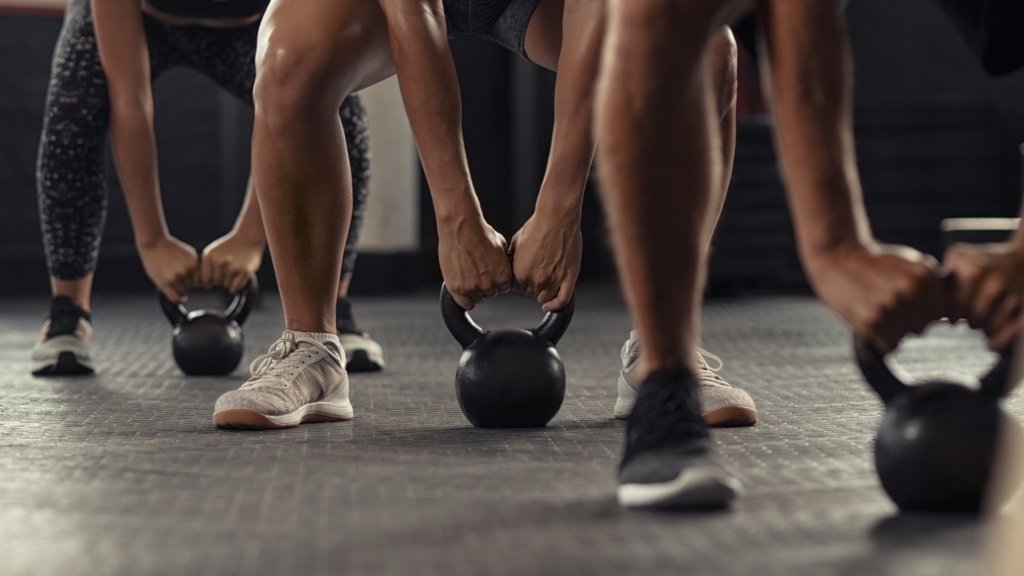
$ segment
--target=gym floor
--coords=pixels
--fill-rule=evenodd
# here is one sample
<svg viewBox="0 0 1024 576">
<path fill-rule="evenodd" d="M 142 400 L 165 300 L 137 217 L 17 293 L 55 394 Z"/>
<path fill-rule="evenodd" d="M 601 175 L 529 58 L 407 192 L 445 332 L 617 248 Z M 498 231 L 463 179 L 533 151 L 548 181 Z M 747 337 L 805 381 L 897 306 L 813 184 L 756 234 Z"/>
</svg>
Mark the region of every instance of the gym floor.
<svg viewBox="0 0 1024 576">
<path fill-rule="evenodd" d="M 268 295 L 246 325 L 247 355 L 236 374 L 221 378 L 186 378 L 177 370 L 170 355 L 170 330 L 152 297 L 99 298 L 95 304 L 97 376 L 41 380 L 30 376 L 28 357 L 47 306 L 46 300 L 0 301 L 0 572 L 6 575 L 304 575 L 337 574 L 495 575 L 636 574 L 879 575 L 976 574 L 984 529 L 973 517 L 957 515 L 900 515 L 881 490 L 873 470 L 871 446 L 882 408 L 852 365 L 848 332 L 811 297 L 763 297 L 709 301 L 704 310 L 704 346 L 725 360 L 724 378 L 753 394 L 762 419 L 752 428 L 715 430 L 716 448 L 745 485 L 746 493 L 730 510 L 700 513 L 627 512 L 616 506 L 616 472 L 625 424 L 612 418 L 619 350 L 631 326 L 627 311 L 613 289 L 591 286 L 580 289 L 575 320 L 558 348 L 568 372 L 568 394 L 560 413 L 546 429 L 486 430 L 471 427 L 460 412 L 452 387 L 459 349 L 442 324 L 435 295 L 355 300 L 359 323 L 386 347 L 387 370 L 351 376 L 355 420 L 268 432 L 220 431 L 210 425 L 215 398 L 243 383 L 248 362 L 271 344 L 283 330 L 279 301 Z M 917 375 L 978 375 L 993 361 L 979 336 L 962 327 L 937 326 L 926 338 L 906 343 L 898 358 Z M 484 305 L 473 317 L 486 328 L 532 325 L 541 314 L 529 299 L 505 297 Z M 1017 393 L 1008 404 L 1017 417 L 1024 415 L 1024 399 Z"/>
</svg>

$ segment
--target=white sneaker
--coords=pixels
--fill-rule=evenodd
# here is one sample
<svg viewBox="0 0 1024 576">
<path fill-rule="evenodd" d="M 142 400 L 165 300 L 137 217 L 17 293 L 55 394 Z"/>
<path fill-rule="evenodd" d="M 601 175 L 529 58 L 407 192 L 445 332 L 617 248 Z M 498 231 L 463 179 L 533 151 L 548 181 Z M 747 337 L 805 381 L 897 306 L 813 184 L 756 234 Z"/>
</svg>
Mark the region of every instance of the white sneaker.
<svg viewBox="0 0 1024 576">
<path fill-rule="evenodd" d="M 380 344 L 375 341 L 366 333 L 339 333 L 338 338 L 347 360 L 347 371 L 352 372 L 360 372 L 381 371 L 385 366 L 382 348 Z"/>
<path fill-rule="evenodd" d="M 217 400 L 213 420 L 216 427 L 263 430 L 294 427 L 304 422 L 322 422 L 348 420 L 353 417 L 353 408 L 348 398 L 349 384 L 345 367 L 345 357 L 336 335 L 289 331 L 285 331 L 281 338 L 272 345 L 268 353 L 256 358 L 250 366 L 252 377 L 239 389 L 224 394 Z"/>
<path fill-rule="evenodd" d="M 757 412 L 753 400 L 745 391 L 734 388 L 718 375 L 724 364 L 720 358 L 702 349 L 696 348 L 697 366 L 698 397 L 704 420 L 708 426 L 750 426 L 757 422 Z M 639 364 L 640 353 L 639 330 L 633 330 L 622 349 L 620 358 L 621 366 L 618 382 L 618 396 L 613 412 L 616 419 L 627 419 L 632 412 L 637 400 L 640 383 L 637 379 L 636 369 Z M 718 363 L 717 368 L 711 368 L 704 358 L 710 358 Z"/>
<path fill-rule="evenodd" d="M 63 296 L 55 296 L 51 302 L 51 310 L 50 315 L 43 324 L 38 341 L 31 354 L 31 372 L 35 375 L 52 376 L 94 374 L 94 367 L 90 352 L 93 341 L 93 331 L 89 315 L 68 298 Z"/>
</svg>

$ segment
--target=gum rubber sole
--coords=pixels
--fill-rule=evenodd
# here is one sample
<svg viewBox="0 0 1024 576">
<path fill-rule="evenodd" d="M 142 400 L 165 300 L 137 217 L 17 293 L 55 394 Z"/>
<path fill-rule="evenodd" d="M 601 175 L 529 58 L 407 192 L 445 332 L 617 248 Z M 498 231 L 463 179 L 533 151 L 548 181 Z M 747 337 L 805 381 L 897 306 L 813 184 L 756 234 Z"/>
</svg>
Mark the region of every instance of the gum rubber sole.
<svg viewBox="0 0 1024 576">
<path fill-rule="evenodd" d="M 756 410 L 744 407 L 734 406 L 730 406 L 709 412 L 703 415 L 704 420 L 707 425 L 711 427 L 729 427 L 752 426 L 757 422 L 758 415 Z"/>
<path fill-rule="evenodd" d="M 275 430 L 296 427 L 303 423 L 335 422 L 348 420 L 352 417 L 343 417 L 312 411 L 306 413 L 299 420 L 292 423 L 281 424 L 262 414 L 251 410 L 239 409 L 230 409 L 216 412 L 213 417 L 213 424 L 219 428 L 250 430 Z"/>
<path fill-rule="evenodd" d="M 735 427 L 752 426 L 757 422 L 758 416 L 757 411 L 750 408 L 731 406 L 709 412 L 703 415 L 705 423 L 710 427 Z M 620 420 L 627 420 L 629 415 L 621 416 L 616 414 L 616 418 Z"/>
</svg>

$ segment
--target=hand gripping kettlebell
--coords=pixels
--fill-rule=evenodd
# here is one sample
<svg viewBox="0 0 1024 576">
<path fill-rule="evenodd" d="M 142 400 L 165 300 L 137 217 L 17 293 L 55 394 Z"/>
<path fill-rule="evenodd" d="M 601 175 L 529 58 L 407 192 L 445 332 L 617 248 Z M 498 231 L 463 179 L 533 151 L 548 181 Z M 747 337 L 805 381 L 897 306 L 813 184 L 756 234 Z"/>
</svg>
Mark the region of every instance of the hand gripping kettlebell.
<svg viewBox="0 0 1024 576">
<path fill-rule="evenodd" d="M 446 327 L 463 348 L 456 374 L 456 393 L 460 407 L 467 418 L 474 426 L 488 428 L 544 427 L 557 413 L 565 396 L 565 367 L 554 347 L 568 328 L 574 313 L 575 294 L 563 309 L 547 313 L 539 325 L 532 330 L 516 329 L 483 330 L 470 319 L 466 310 L 460 307 L 446 288 L 441 286 L 441 310 Z"/>
<path fill-rule="evenodd" d="M 181 370 L 187 375 L 225 375 L 236 369 L 244 353 L 244 341 L 241 327 L 255 304 L 258 293 L 257 281 L 253 276 L 242 292 L 236 295 L 226 311 L 206 309 L 189 311 L 181 304 L 172 303 L 162 292 L 157 291 L 161 308 L 174 328 L 172 340 L 173 357 Z"/>
<path fill-rule="evenodd" d="M 865 378 L 885 403 L 886 411 L 875 442 L 875 460 L 878 475 L 884 488 L 894 502 L 903 510 L 959 512 L 975 512 L 979 510 L 992 473 L 1000 430 L 1019 434 L 1016 424 L 1000 406 L 998 401 L 1009 392 L 1008 380 L 1012 359 L 1010 355 L 1003 355 L 975 389 L 963 384 L 940 379 L 910 386 L 894 373 L 903 371 L 888 366 L 886 358 L 864 339 L 856 336 L 854 343 L 856 360 Z"/>
</svg>

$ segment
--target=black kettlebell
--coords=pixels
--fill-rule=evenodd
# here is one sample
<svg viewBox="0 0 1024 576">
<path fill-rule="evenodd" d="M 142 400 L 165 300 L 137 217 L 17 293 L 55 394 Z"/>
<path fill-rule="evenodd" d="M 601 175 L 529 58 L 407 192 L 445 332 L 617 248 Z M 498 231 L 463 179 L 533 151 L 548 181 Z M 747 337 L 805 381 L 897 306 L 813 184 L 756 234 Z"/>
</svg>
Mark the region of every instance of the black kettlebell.
<svg viewBox="0 0 1024 576">
<path fill-rule="evenodd" d="M 561 310 L 548 313 L 537 327 L 531 330 L 515 329 L 483 330 L 470 319 L 466 310 L 460 307 L 446 288 L 442 285 L 441 296 L 442 316 L 449 331 L 464 349 L 456 372 L 456 393 L 460 407 L 467 418 L 474 426 L 488 428 L 543 427 L 558 413 L 565 396 L 565 367 L 554 347 L 568 328 L 574 313 L 575 294 Z"/>
<path fill-rule="evenodd" d="M 1015 423 L 1000 406 L 1000 400 L 1008 391 L 1008 377 L 1012 362 L 1011 355 L 1003 355 L 975 389 L 961 383 L 939 380 L 913 385 L 906 384 L 887 364 L 886 358 L 864 339 L 857 337 L 854 342 L 856 360 L 865 378 L 885 402 L 886 411 L 875 442 L 875 460 L 878 475 L 884 488 L 894 502 L 903 510 L 955 512 L 978 512 L 993 469 L 1000 429 L 1016 432 Z"/>
<path fill-rule="evenodd" d="M 236 369 L 244 353 L 244 341 L 241 327 L 255 304 L 258 293 L 257 283 L 254 276 L 242 292 L 235 296 L 226 311 L 206 309 L 189 311 L 181 304 L 172 303 L 162 292 L 157 291 L 161 308 L 174 328 L 172 340 L 173 357 L 181 370 L 188 375 L 225 375 Z"/>
</svg>

